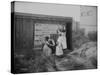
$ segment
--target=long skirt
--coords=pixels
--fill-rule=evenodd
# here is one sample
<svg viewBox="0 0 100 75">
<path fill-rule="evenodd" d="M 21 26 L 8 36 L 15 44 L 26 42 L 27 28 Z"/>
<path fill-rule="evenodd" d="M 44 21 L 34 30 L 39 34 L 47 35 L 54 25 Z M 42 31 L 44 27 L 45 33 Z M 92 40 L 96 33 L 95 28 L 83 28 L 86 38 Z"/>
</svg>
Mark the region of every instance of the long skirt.
<svg viewBox="0 0 100 75">
<path fill-rule="evenodd" d="M 50 56 L 52 52 L 51 48 L 50 48 L 46 45 L 44 45 L 43 50 L 44 55 L 49 56 Z"/>
<path fill-rule="evenodd" d="M 56 55 L 58 56 L 63 55 L 63 51 L 61 47 L 60 46 L 56 46 Z"/>
</svg>

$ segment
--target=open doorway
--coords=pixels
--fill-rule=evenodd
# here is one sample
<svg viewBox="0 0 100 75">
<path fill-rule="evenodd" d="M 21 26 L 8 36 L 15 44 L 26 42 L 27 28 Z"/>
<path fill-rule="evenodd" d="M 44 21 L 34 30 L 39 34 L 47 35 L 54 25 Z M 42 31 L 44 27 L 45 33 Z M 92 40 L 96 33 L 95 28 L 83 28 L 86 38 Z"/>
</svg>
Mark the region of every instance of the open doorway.
<svg viewBox="0 0 100 75">
<path fill-rule="evenodd" d="M 67 44 L 67 48 L 72 51 L 73 50 L 72 43 L 72 22 L 67 22 L 66 25 L 66 32 Z"/>
</svg>

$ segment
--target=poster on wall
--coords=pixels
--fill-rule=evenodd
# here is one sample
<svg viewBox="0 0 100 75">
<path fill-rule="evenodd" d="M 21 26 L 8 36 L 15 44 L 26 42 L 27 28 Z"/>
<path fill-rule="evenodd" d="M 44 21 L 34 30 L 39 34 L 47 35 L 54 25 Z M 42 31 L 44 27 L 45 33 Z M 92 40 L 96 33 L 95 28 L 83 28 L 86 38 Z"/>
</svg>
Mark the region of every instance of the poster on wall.
<svg viewBox="0 0 100 75">
<path fill-rule="evenodd" d="M 32 73 L 51 72 L 63 71 L 78 70 L 97 69 L 98 65 L 97 64 L 98 59 L 97 58 L 97 6 L 76 5 L 64 4 L 44 3 L 32 2 L 14 1 L 12 2 L 11 3 L 11 73 L 15 74 L 26 73 Z"/>
</svg>

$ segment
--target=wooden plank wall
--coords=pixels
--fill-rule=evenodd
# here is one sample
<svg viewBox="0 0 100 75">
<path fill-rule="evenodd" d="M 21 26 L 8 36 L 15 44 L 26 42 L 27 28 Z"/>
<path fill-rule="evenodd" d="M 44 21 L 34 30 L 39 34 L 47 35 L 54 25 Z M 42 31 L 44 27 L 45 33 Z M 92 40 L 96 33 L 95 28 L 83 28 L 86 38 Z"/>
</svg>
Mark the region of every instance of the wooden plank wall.
<svg viewBox="0 0 100 75">
<path fill-rule="evenodd" d="M 57 40 L 56 36 L 58 35 L 57 34 L 57 30 L 60 25 L 62 26 L 62 24 L 55 24 L 51 22 L 52 23 L 36 23 L 35 26 L 35 30 L 34 41 L 34 45 L 35 49 L 41 49 L 42 47 L 43 42 L 45 37 L 48 36 L 50 36 L 54 41 L 56 37 Z M 53 35 L 57 35 L 55 36 Z"/>
<path fill-rule="evenodd" d="M 41 29 L 44 25 L 44 27 L 47 27 L 45 25 L 47 25 L 48 28 L 46 29 L 46 28 L 42 31 L 44 31 L 45 29 L 45 33 L 50 34 L 48 35 L 52 35 L 50 36 L 55 38 L 53 39 L 57 39 L 54 37 L 56 37 L 56 33 L 55 32 L 57 28 L 56 29 L 57 25 L 63 25 L 64 24 L 65 26 L 65 22 L 62 23 L 56 20 L 57 21 L 47 21 L 49 20 L 45 21 L 41 19 L 41 21 L 34 19 L 30 18 L 32 17 L 28 17 L 24 18 L 26 17 L 22 15 L 15 15 L 14 22 L 15 22 L 14 26 L 15 24 L 15 30 L 14 28 L 15 32 L 14 31 L 15 35 L 15 51 L 19 52 L 23 51 L 24 52 L 29 52 L 29 50 L 32 50 L 34 48 L 35 44 L 35 39 L 37 39 L 39 38 L 34 36 L 37 35 L 36 30 L 36 26 L 35 28 L 36 24 L 35 26 L 36 23 L 42 26 L 42 27 L 40 27 Z M 70 39 L 68 40 L 67 41 L 69 50 L 70 49 L 72 49 L 72 40 L 71 42 L 72 38 L 71 40 L 72 36 L 72 21 L 68 22 L 69 21 L 66 21 L 67 35 L 67 39 Z M 48 31 L 49 28 L 49 32 L 52 32 L 52 34 L 47 33 Z"/>
<path fill-rule="evenodd" d="M 24 50 L 24 51 L 28 49 L 29 49 L 29 50 L 33 48 L 33 26 L 34 24 L 32 19 L 28 18 L 23 18 L 19 16 L 15 16 L 15 48 L 18 52 L 20 50 Z"/>
</svg>

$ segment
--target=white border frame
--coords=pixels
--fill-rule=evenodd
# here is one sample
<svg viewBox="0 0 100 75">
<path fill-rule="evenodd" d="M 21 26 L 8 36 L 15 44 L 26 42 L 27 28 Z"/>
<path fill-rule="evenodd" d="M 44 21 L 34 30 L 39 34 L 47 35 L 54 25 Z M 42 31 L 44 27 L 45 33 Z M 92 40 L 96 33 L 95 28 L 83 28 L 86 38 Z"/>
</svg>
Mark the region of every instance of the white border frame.
<svg viewBox="0 0 100 75">
<path fill-rule="evenodd" d="M 10 38 L 11 32 L 10 33 L 11 27 L 10 16 L 10 12 L 11 8 L 10 2 L 14 0 L 0 0 L 0 10 L 1 8 L 0 15 L 0 24 L 1 22 L 0 27 L 0 75 L 12 75 L 10 72 L 10 62 L 11 64 L 10 60 L 10 56 L 11 56 L 10 52 L 11 52 L 10 48 L 11 44 L 10 46 L 11 39 L 10 41 L 11 36 Z M 21 1 L 25 1 L 38 2 L 54 3 L 67 4 L 72 4 L 87 5 L 91 5 L 98 6 L 98 12 L 99 14 L 100 12 L 100 0 L 22 0 Z M 29 73 L 31 74 L 27 73 L 26 75 L 34 75 L 32 74 L 41 75 L 56 75 L 54 74 L 63 75 L 67 75 L 65 74 L 70 75 L 76 74 L 79 75 L 86 75 L 84 74 L 91 75 L 99 75 L 100 72 L 100 66 L 99 66 L 98 67 L 99 69 L 91 70 L 86 70 L 70 71 L 55 72 L 39 73 Z M 99 19 L 100 21 L 100 15 L 98 14 L 98 35 L 99 33 L 100 33 L 100 29 L 99 31 L 100 28 L 99 23 L 100 25 Z M 100 59 L 100 53 L 99 48 L 100 48 L 100 44 L 98 43 L 98 59 L 99 59 Z M 100 64 L 100 60 L 99 61 L 98 62 L 99 65 L 100 65 L 99 62 Z M 98 39 L 98 42 L 99 42 L 100 42 L 100 40 Z M 99 37 L 99 34 L 98 36 L 99 39 L 100 35 Z M 21 0 L 19 0 L 16 1 L 20 1 Z M 21 75 L 23 75 L 22 73 Z"/>
</svg>

